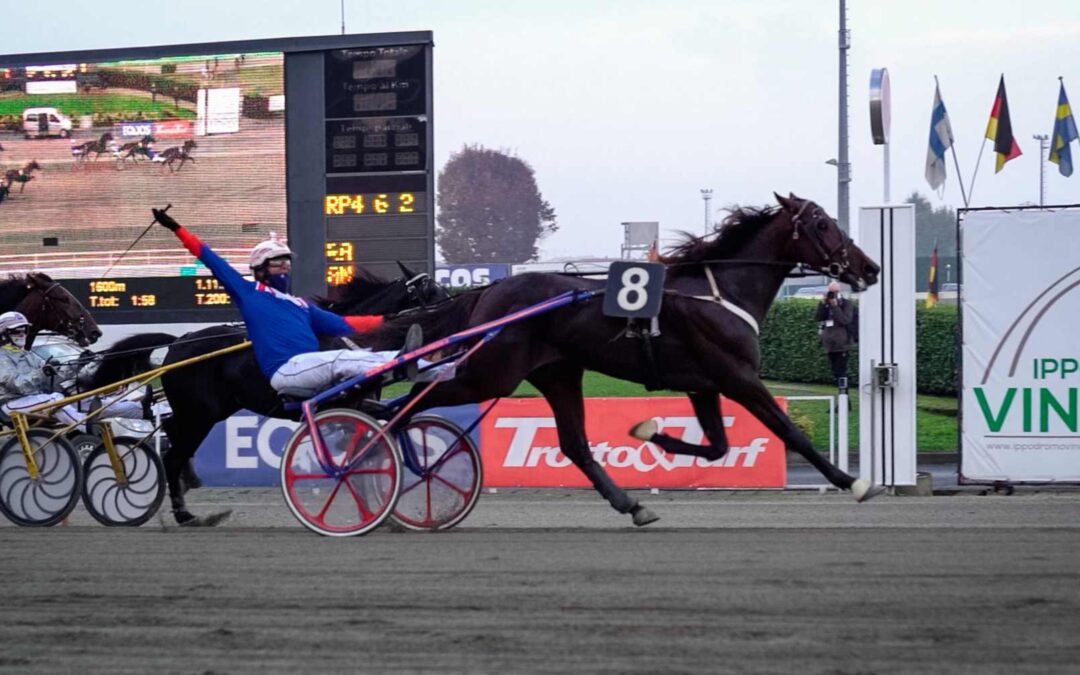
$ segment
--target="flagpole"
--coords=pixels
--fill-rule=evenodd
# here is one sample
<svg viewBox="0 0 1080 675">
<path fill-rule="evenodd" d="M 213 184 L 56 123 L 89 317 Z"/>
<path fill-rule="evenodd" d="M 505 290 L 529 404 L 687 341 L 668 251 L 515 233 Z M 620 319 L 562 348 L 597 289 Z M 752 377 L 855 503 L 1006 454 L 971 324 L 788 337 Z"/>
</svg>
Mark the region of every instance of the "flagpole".
<svg viewBox="0 0 1080 675">
<path fill-rule="evenodd" d="M 973 198 L 973 193 L 974 185 L 985 147 L 986 143 L 988 139 L 984 137 L 982 146 L 981 147 L 973 174 L 973 176 L 968 192 L 971 198 Z"/>
<path fill-rule="evenodd" d="M 954 164 L 958 181 L 961 191 L 965 207 L 970 206 L 964 186 L 955 148 L 956 143 L 954 139 L 950 146 L 954 160 Z M 940 95 L 940 86 L 937 74 L 934 75 L 936 89 Z"/>
</svg>

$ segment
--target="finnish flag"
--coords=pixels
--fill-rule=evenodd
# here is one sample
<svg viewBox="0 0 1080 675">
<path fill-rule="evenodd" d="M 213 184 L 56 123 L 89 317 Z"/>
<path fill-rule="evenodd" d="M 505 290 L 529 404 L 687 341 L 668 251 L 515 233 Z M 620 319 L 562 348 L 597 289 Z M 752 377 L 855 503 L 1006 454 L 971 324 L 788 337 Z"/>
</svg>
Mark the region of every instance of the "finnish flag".
<svg viewBox="0 0 1080 675">
<path fill-rule="evenodd" d="M 936 85 L 930 129 L 929 142 L 925 174 L 926 179 L 933 190 L 940 190 L 944 185 L 946 178 L 945 152 L 953 145 L 954 140 L 950 122 L 946 109 L 941 99 L 939 87 Z"/>
</svg>

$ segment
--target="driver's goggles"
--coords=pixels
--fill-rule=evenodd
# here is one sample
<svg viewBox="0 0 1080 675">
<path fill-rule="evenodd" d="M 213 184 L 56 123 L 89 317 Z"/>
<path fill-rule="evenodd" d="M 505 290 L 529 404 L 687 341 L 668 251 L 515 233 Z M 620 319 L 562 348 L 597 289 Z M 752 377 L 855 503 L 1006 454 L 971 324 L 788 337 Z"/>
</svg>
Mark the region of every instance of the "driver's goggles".
<svg viewBox="0 0 1080 675">
<path fill-rule="evenodd" d="M 268 269 L 291 269 L 291 259 L 286 257 L 268 259 L 267 264 Z"/>
</svg>

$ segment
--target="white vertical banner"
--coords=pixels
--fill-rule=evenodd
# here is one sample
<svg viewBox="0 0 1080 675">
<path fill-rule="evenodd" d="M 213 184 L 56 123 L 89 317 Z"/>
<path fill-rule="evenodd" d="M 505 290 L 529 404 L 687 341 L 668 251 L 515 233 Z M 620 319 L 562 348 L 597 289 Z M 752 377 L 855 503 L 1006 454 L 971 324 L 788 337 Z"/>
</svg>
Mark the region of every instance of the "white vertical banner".
<svg viewBox="0 0 1080 675">
<path fill-rule="evenodd" d="M 239 131 L 241 111 L 241 88 L 215 88 L 213 89 L 199 89 L 197 93 L 196 109 L 197 109 L 196 135 L 204 135 L 226 133 L 234 133 Z"/>
<path fill-rule="evenodd" d="M 860 208 L 857 244 L 882 267 L 879 283 L 859 295 L 859 401 L 860 477 L 888 486 L 908 486 L 916 483 L 916 360 L 915 337 L 915 221 L 913 204 Z M 895 379 L 890 387 L 876 387 L 871 365 L 895 364 Z"/>
<path fill-rule="evenodd" d="M 1030 482 L 1080 481 L 1080 440 L 1078 392 L 1080 387 L 1080 337 L 1075 318 L 1080 315 L 1080 258 L 1075 253 L 1080 227 L 1080 209 L 1056 208 L 1052 210 L 1035 209 L 969 211 L 962 215 L 960 235 L 962 275 L 961 312 L 962 327 L 961 480 L 980 481 Z"/>
</svg>

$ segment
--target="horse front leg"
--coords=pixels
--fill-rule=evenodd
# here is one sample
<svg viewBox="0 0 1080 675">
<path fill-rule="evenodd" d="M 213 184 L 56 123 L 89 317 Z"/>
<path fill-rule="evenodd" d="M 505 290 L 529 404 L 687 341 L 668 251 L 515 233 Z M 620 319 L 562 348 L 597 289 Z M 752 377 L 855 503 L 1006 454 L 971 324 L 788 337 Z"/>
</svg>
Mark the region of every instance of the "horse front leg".
<svg viewBox="0 0 1080 675">
<path fill-rule="evenodd" d="M 585 417 L 582 384 L 583 370 L 578 366 L 562 362 L 543 367 L 530 374 L 527 378 L 543 395 L 551 407 L 555 419 L 561 451 L 577 466 L 616 511 L 631 514 L 635 525 L 640 527 L 656 521 L 660 517 L 641 504 L 613 481 L 601 465 L 595 462 L 585 432 Z"/>
<path fill-rule="evenodd" d="M 729 397 L 739 403 L 781 439 L 788 450 L 793 450 L 803 457 L 831 483 L 838 488 L 851 491 L 858 502 L 866 501 L 884 492 L 883 486 L 876 486 L 865 479 L 857 479 L 841 470 L 816 451 L 809 440 L 780 408 L 773 396 L 759 379 L 754 378 L 737 381 L 728 393 Z"/>
<path fill-rule="evenodd" d="M 702 392 L 688 394 L 697 418 L 709 444 L 704 446 L 689 443 L 660 432 L 657 423 L 651 419 L 637 424 L 629 430 L 629 434 L 636 439 L 650 442 L 671 453 L 701 457 L 711 461 L 720 460 L 727 452 L 729 447 L 723 423 L 719 394 L 715 392 L 701 393 Z"/>
</svg>

